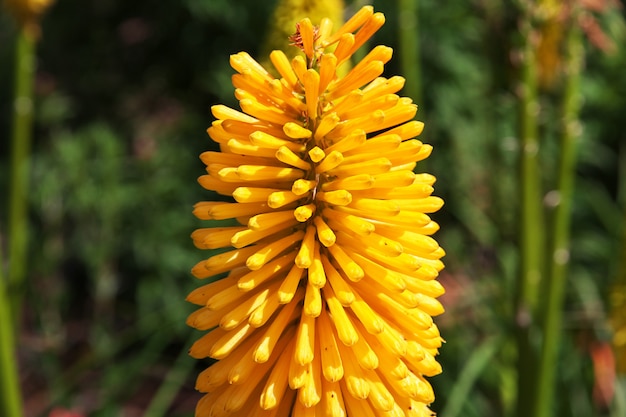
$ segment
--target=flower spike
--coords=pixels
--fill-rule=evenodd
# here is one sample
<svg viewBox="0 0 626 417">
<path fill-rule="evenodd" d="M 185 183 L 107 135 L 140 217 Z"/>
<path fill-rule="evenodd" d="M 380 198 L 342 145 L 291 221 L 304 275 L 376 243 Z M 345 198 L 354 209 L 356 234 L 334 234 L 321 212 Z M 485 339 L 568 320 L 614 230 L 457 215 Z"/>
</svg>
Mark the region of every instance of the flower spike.
<svg viewBox="0 0 626 417">
<path fill-rule="evenodd" d="M 192 211 L 199 219 L 223 222 L 219 227 L 198 229 L 191 235 L 195 247 L 220 251 L 192 268 L 195 277 L 212 281 L 190 293 L 188 301 L 199 306 L 187 319 L 187 325 L 208 332 L 191 346 L 190 356 L 218 360 L 198 376 L 196 389 L 207 394 L 198 402 L 196 417 L 240 415 L 242 409 L 250 415 L 316 415 L 352 417 L 371 416 L 432 416 L 428 406 L 435 399 L 432 388 L 425 378 L 442 372 L 435 356 L 443 341 L 432 318 L 444 312 L 436 298 L 445 291 L 435 279 L 443 266 L 444 251 L 431 236 L 440 228 L 428 215 L 440 209 L 444 201 L 432 195 L 435 177 L 414 171 L 433 148 L 416 139 L 422 132 L 424 123 L 413 120 L 418 108 L 410 99 L 396 95 L 405 83 L 403 77 L 382 77 L 384 66 L 392 57 L 392 48 L 378 45 L 344 75 L 337 70 L 384 24 L 384 16 L 366 5 L 333 34 L 329 18 L 315 26 L 308 18 L 300 21 L 291 40 L 303 53 L 290 60 L 281 50 L 269 54 L 275 71 L 269 71 L 244 52 L 232 55 L 229 62 L 236 72 L 232 79 L 241 111 L 218 104 L 211 109 L 216 120 L 207 132 L 220 146 L 220 152 L 206 152 L 200 155 L 208 170 L 198 181 L 206 189 L 231 197 L 231 201 L 199 202 Z"/>
</svg>

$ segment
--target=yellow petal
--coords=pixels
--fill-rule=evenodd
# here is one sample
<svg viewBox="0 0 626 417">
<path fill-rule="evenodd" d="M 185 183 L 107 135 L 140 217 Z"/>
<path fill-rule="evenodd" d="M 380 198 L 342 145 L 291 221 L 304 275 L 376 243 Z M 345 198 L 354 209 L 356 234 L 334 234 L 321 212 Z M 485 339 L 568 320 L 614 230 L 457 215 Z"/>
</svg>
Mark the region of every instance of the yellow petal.
<svg viewBox="0 0 626 417">
<path fill-rule="evenodd" d="M 290 191 L 274 191 L 268 196 L 267 201 L 269 207 L 274 208 L 279 208 L 296 201 L 303 197 L 302 195 L 298 195 Z"/>
<path fill-rule="evenodd" d="M 359 365 L 364 369 L 372 370 L 377 368 L 379 366 L 379 362 L 378 357 L 360 332 L 357 330 L 358 337 L 357 341 L 351 348 Z"/>
<path fill-rule="evenodd" d="M 277 283 L 250 296 L 242 303 L 233 309 L 224 314 L 220 322 L 220 327 L 226 330 L 231 330 L 238 326 L 245 321 L 246 321 L 250 314 L 268 298 L 272 290 L 279 288 Z"/>
<path fill-rule="evenodd" d="M 288 122 L 283 126 L 283 130 L 286 135 L 290 138 L 295 139 L 307 139 L 311 137 L 313 132 L 296 123 L 292 122 Z"/>
<path fill-rule="evenodd" d="M 343 156 L 340 152 L 336 151 L 332 151 L 316 166 L 315 170 L 317 174 L 323 173 L 336 167 L 343 162 Z"/>
<path fill-rule="evenodd" d="M 303 82 L 305 90 L 305 97 L 307 108 L 307 117 L 311 120 L 316 120 L 318 115 L 318 104 L 319 94 L 318 94 L 320 79 L 320 75 L 316 70 L 312 69 L 308 69 L 304 75 L 304 79 Z"/>
<path fill-rule="evenodd" d="M 331 36 L 327 40 L 323 45 L 324 46 L 330 45 L 338 40 L 343 34 L 350 33 L 354 32 L 367 22 L 374 12 L 372 11 L 374 10 L 372 6 L 364 6 L 356 13 L 340 28 Z"/>
<path fill-rule="evenodd" d="M 364 276 L 364 272 L 362 268 L 342 249 L 340 245 L 335 244 L 329 248 L 330 253 L 341 269 L 351 281 L 356 282 L 360 281 Z"/>
<path fill-rule="evenodd" d="M 317 333 L 319 336 L 321 364 L 324 377 L 327 381 L 334 382 L 341 380 L 344 374 L 341 357 L 338 348 L 335 333 L 333 329 L 329 318 L 325 309 L 324 309 L 316 321 L 318 328 Z"/>
<path fill-rule="evenodd" d="M 248 222 L 248 227 L 253 230 L 260 230 L 268 228 L 273 227 L 279 224 L 284 223 L 293 219 L 293 210 L 287 210 L 285 211 L 276 211 L 267 213 L 259 214 L 250 218 Z"/>
<path fill-rule="evenodd" d="M 298 288 L 298 285 L 301 279 L 304 272 L 304 269 L 297 266 L 298 265 L 293 265 L 291 269 L 288 274 L 283 281 L 278 291 L 279 301 L 282 304 L 290 303 L 294 297 Z"/>
<path fill-rule="evenodd" d="M 352 49 L 352 54 L 360 47 L 380 29 L 383 25 L 385 21 L 385 16 L 381 13 L 376 13 L 370 17 L 362 27 L 356 34 L 355 39 L 355 43 Z"/>
<path fill-rule="evenodd" d="M 347 94 L 353 90 L 363 86 L 382 74 L 384 70 L 384 64 L 380 61 L 372 61 L 362 68 L 353 68 L 347 76 L 339 79 L 335 82 L 331 83 L 328 88 L 328 99 L 332 100 Z"/>
<path fill-rule="evenodd" d="M 336 240 L 336 236 L 332 230 L 320 216 L 316 216 L 313 221 L 315 226 L 316 226 L 318 238 L 321 243 L 326 247 L 330 247 L 334 244 Z"/>
<path fill-rule="evenodd" d="M 267 322 L 279 308 L 282 305 L 279 303 L 278 294 L 275 290 L 261 305 L 257 307 L 249 317 L 248 321 L 253 327 L 258 328 L 266 324 Z"/>
<path fill-rule="evenodd" d="M 278 138 L 261 131 L 256 131 L 250 135 L 250 141 L 254 144 L 266 148 L 274 149 L 278 149 L 283 146 L 295 152 L 303 152 L 306 148 L 304 144 L 302 144 L 287 140 Z"/>
<path fill-rule="evenodd" d="M 317 163 L 321 161 L 326 155 L 324 151 L 320 148 L 316 146 L 315 146 L 308 152 L 309 156 L 313 162 Z"/>
<path fill-rule="evenodd" d="M 303 386 L 298 393 L 298 399 L 297 403 L 301 403 L 307 410 L 311 410 L 315 409 L 315 406 L 320 403 L 322 395 L 322 386 L 319 355 L 315 355 L 312 362 L 309 365 L 309 370 L 307 374 L 307 378 Z M 311 413 L 313 417 L 316 413 Z"/>
<path fill-rule="evenodd" d="M 320 77 L 318 92 L 318 96 L 325 92 L 328 85 L 334 78 L 337 65 L 337 57 L 332 53 L 325 53 L 321 56 L 319 65 Z"/>
<path fill-rule="evenodd" d="M 288 376 L 290 360 L 287 355 L 282 355 L 277 361 L 265 384 L 264 388 L 260 397 L 260 405 L 262 409 L 267 410 L 275 409 L 281 402 L 288 387 Z M 287 351 L 292 350 L 293 341 L 287 345 Z"/>
<path fill-rule="evenodd" d="M 349 205 L 352 201 L 352 195 L 346 190 L 335 190 L 337 191 L 318 192 L 316 197 L 318 201 L 323 201 L 336 206 L 344 206 Z"/>
<path fill-rule="evenodd" d="M 341 354 L 344 371 L 344 377 L 341 381 L 345 384 L 345 388 L 354 398 L 361 399 L 366 399 L 370 393 L 370 386 L 363 370 L 358 363 L 351 349 L 339 342 L 339 350 Z M 355 414 L 360 416 L 362 414 Z"/>
<path fill-rule="evenodd" d="M 271 194 L 277 192 L 282 191 L 278 189 L 264 188 L 254 187 L 237 187 L 232 193 L 233 198 L 240 203 L 258 203 L 267 202 L 268 198 Z"/>
<path fill-rule="evenodd" d="M 332 175 L 343 177 L 352 176 L 365 173 L 376 174 L 388 172 L 392 165 L 390 161 L 386 158 L 376 158 L 368 161 L 351 164 L 342 164 L 328 172 Z"/>
<path fill-rule="evenodd" d="M 282 146 L 276 151 L 275 155 L 276 159 L 286 164 L 299 168 L 303 170 L 307 170 L 311 169 L 311 164 L 303 160 L 296 154 L 287 147 Z"/>
<path fill-rule="evenodd" d="M 331 112 L 323 115 L 321 120 L 315 131 L 314 136 L 315 140 L 319 142 L 323 140 L 325 136 L 335 128 L 339 123 L 341 119 L 339 117 L 335 112 Z"/>
<path fill-rule="evenodd" d="M 298 222 L 305 222 L 315 213 L 316 209 L 316 205 L 312 203 L 313 204 L 309 204 L 302 206 L 300 206 L 294 210 L 294 215 Z"/>
<path fill-rule="evenodd" d="M 243 323 L 239 327 L 227 332 L 214 343 L 209 350 L 209 356 L 214 359 L 222 359 L 227 356 L 248 337 L 253 333 L 256 329 L 251 326 L 247 323 Z"/>
<path fill-rule="evenodd" d="M 315 239 L 315 235 L 316 229 L 311 225 L 309 225 L 306 230 L 306 233 L 304 237 L 302 242 L 301 247 L 295 259 L 295 263 L 298 267 L 303 268 L 309 268 L 313 262 Z"/>
<path fill-rule="evenodd" d="M 313 260 L 309 268 L 308 273 L 308 280 L 313 286 L 317 288 L 321 288 L 325 286 L 326 280 L 326 276 L 324 268 L 321 261 L 320 252 L 320 244 L 316 240 L 314 248 Z"/>
<path fill-rule="evenodd" d="M 281 50 L 275 50 L 270 53 L 270 59 L 272 63 L 276 69 L 285 80 L 292 90 L 294 90 L 298 84 L 298 80 L 296 75 L 291 66 L 289 60 L 286 55 Z"/>
<path fill-rule="evenodd" d="M 266 264 L 288 248 L 294 245 L 302 239 L 304 232 L 300 230 L 292 234 L 268 244 L 252 255 L 246 260 L 246 265 L 251 271 L 256 271 L 267 266 Z M 240 289 L 250 289 L 242 285 Z M 293 259 L 293 252 L 291 255 Z"/>
<path fill-rule="evenodd" d="M 302 313 L 298 326 L 296 337 L 296 342 L 294 352 L 294 359 L 298 364 L 303 365 L 310 364 L 313 360 L 314 355 L 315 329 L 315 319 L 307 314 Z"/>
<path fill-rule="evenodd" d="M 345 346 L 351 346 L 355 344 L 358 338 L 358 335 L 351 321 L 340 302 L 336 297 L 333 290 L 328 286 L 324 286 L 323 291 L 327 305 L 331 314 L 332 321 L 339 338 Z M 348 374 L 348 370 L 346 369 L 346 375 Z M 342 358 L 344 357 L 342 353 Z"/>
<path fill-rule="evenodd" d="M 269 326 L 258 339 L 253 355 L 255 362 L 260 363 L 266 362 L 272 354 L 279 339 L 287 337 L 294 334 L 295 326 L 289 327 L 289 324 L 301 315 L 299 302 L 304 297 L 304 290 L 299 290 L 294 299 L 295 302 L 287 304 L 283 307 Z"/>
<path fill-rule="evenodd" d="M 290 252 L 256 270 L 252 270 L 237 280 L 237 286 L 242 292 L 249 291 L 267 281 L 283 273 L 287 273 L 287 269 L 295 257 L 295 253 Z"/>
<path fill-rule="evenodd" d="M 229 119 L 241 121 L 247 123 L 254 123 L 258 121 L 257 119 L 248 115 L 228 107 L 220 104 L 221 105 L 215 105 L 211 107 L 211 111 L 213 115 L 216 119 L 223 119 L 221 120 Z"/>
<path fill-rule="evenodd" d="M 313 26 L 309 18 L 305 18 L 299 21 L 299 32 L 302 38 L 302 47 L 305 53 L 309 59 L 313 59 L 313 49 L 314 35 Z"/>
<path fill-rule="evenodd" d="M 292 181 L 301 178 L 305 175 L 302 170 L 291 168 L 285 168 L 265 166 L 249 165 L 242 165 L 237 168 L 237 173 L 240 178 L 245 180 L 254 182 L 259 181 L 266 181 L 270 180 L 278 182 L 283 181 Z"/>
<path fill-rule="evenodd" d="M 375 230 L 375 226 L 370 222 L 359 217 L 329 208 L 325 208 L 322 213 L 327 219 L 329 223 L 334 230 L 351 231 L 360 235 L 366 235 L 371 233 Z"/>
<path fill-rule="evenodd" d="M 247 229 L 235 234 L 231 240 L 231 244 L 236 248 L 243 248 L 264 238 L 280 232 L 286 231 L 289 228 L 296 225 L 298 222 L 296 218 L 287 220 L 283 223 L 271 227 L 258 230 Z"/>
<path fill-rule="evenodd" d="M 317 317 L 320 315 L 322 308 L 322 300 L 319 288 L 313 285 L 310 280 L 307 283 L 305 296 L 303 310 L 306 315 L 313 317 Z"/>
<path fill-rule="evenodd" d="M 300 196 L 308 192 L 313 189 L 317 185 L 317 181 L 309 180 L 299 179 L 295 181 L 294 182 L 291 189 L 293 193 Z"/>
</svg>

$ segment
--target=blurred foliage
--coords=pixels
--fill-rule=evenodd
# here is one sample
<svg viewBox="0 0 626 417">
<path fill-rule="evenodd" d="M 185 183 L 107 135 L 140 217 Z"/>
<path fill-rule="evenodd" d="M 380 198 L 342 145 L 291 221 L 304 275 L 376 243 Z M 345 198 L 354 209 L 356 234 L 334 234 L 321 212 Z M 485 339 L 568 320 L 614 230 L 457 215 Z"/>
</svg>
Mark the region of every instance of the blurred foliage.
<svg viewBox="0 0 626 417">
<path fill-rule="evenodd" d="M 46 416 L 52 407 L 64 406 L 91 416 L 140 416 L 153 400 L 165 407 L 151 415 L 191 415 L 196 399 L 191 361 L 176 360 L 186 352 L 191 331 L 183 324 L 191 308 L 183 300 L 194 284 L 188 272 L 201 256 L 187 237 L 197 225 L 190 212 L 193 203 L 210 197 L 194 181 L 203 172 L 198 153 L 214 146 L 204 132 L 212 120 L 209 109 L 213 103 L 235 105 L 228 56 L 244 49 L 258 58 L 275 2 L 210 0 L 116 2 L 103 0 L 82 2 L 56 1 L 43 21 L 36 81 L 36 127 L 31 179 L 29 273 L 24 305 L 20 355 L 28 416 Z M 513 411 L 516 375 L 513 329 L 519 210 L 518 204 L 517 75 L 519 64 L 518 2 L 491 0 L 443 3 L 433 0 L 419 1 L 419 37 L 423 99 L 418 116 L 427 123 L 422 139 L 436 148 L 423 169 L 437 175 L 436 193 L 447 201 L 444 210 L 435 217 L 442 226 L 437 238 L 448 253 L 442 281 L 448 290 L 443 300 L 448 312 L 437 320 L 447 341 L 440 356 L 445 372 L 432 380 L 438 395 L 434 408 L 445 416 L 511 416 Z M 608 322 L 610 290 L 619 268 L 626 202 L 626 134 L 622 126 L 626 102 L 626 51 L 618 48 L 603 50 L 589 40 L 582 82 L 582 140 L 580 144 L 573 217 L 571 261 L 565 308 L 565 330 L 558 367 L 559 416 L 618 416 L 626 410 L 626 388 L 595 373 L 597 347 L 611 342 Z M 545 190 L 554 188 L 553 166 L 557 158 L 558 78 L 555 87 L 542 93 L 540 119 Z M 6 14 L 0 16 L 0 136 L 9 133 L 12 45 L 15 26 Z M 397 48 L 401 12 L 394 1 L 372 2 L 388 19 L 375 41 Z M 617 45 L 626 43 L 622 9 L 616 7 L 604 13 L 594 12 L 596 26 Z M 8 142 L 0 140 L 0 190 L 7 190 Z M 599 383 L 614 389 L 613 405 L 597 393 Z M 386 67 L 386 74 L 400 74 L 397 55 Z M 0 237 L 6 234 L 6 211 L 1 204 Z M 349 9 L 359 8 L 363 1 L 346 2 Z M 157 390 L 165 378 L 171 391 Z"/>
</svg>

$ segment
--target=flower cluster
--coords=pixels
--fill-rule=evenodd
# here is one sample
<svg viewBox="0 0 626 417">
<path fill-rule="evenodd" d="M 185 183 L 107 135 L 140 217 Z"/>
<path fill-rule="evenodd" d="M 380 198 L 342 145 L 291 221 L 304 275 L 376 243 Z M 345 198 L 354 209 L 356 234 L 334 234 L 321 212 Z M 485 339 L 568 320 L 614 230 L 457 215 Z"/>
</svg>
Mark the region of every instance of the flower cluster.
<svg viewBox="0 0 626 417">
<path fill-rule="evenodd" d="M 333 34 L 327 18 L 314 27 L 309 19 L 302 19 L 292 40 L 304 53 L 291 60 L 280 50 L 270 54 L 278 79 L 244 52 L 231 56 L 234 90 L 242 112 L 219 104 L 211 108 L 216 119 L 207 132 L 221 150 L 200 155 L 208 173 L 198 179 L 203 187 L 233 199 L 229 201 L 205 201 L 195 205 L 194 213 L 199 219 L 225 221 L 221 226 L 196 230 L 192 235 L 196 247 L 221 251 L 193 267 L 193 275 L 210 282 L 192 292 L 187 299 L 201 307 L 188 317 L 189 326 L 210 331 L 194 343 L 189 353 L 196 358 L 211 358 L 217 360 L 198 376 L 196 389 L 207 394 L 197 404 L 196 416 L 248 415 L 253 416 L 432 416 L 428 406 L 434 399 L 433 390 L 425 378 L 442 372 L 435 358 L 442 341 L 432 317 L 444 312 L 436 298 L 445 291 L 435 279 L 443 266 L 440 259 L 445 253 L 431 236 L 439 227 L 428 215 L 442 207 L 442 199 L 432 196 L 434 176 L 413 173 L 417 163 L 430 155 L 432 147 L 414 138 L 422 133 L 423 123 L 412 120 L 418 108 L 410 99 L 395 95 L 404 85 L 403 77 L 382 78 L 384 64 L 391 59 L 392 48 L 377 45 L 342 78 L 336 72 L 384 24 L 384 16 L 366 5 Z"/>
</svg>

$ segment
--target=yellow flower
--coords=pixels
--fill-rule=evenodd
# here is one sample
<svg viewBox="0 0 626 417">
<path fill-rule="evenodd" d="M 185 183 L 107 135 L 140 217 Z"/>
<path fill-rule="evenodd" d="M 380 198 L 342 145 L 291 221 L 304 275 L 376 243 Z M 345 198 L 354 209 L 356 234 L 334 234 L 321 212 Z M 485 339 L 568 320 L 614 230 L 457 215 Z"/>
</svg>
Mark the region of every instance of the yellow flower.
<svg viewBox="0 0 626 417">
<path fill-rule="evenodd" d="M 211 108 L 216 120 L 207 131 L 221 151 L 201 154 L 208 173 L 198 179 L 202 187 L 233 198 L 232 202 L 214 201 L 197 203 L 193 213 L 202 220 L 232 220 L 223 226 L 196 230 L 192 236 L 196 247 L 223 251 L 195 265 L 193 275 L 211 282 L 193 291 L 187 299 L 201 307 L 189 316 L 188 325 L 210 331 L 191 346 L 190 356 L 218 360 L 199 375 L 195 388 L 207 394 L 197 403 L 196 416 L 246 415 L 251 416 L 429 416 L 434 393 L 426 378 L 442 372 L 435 358 L 442 341 L 432 317 L 444 312 L 436 298 L 445 291 L 435 279 L 442 268 L 443 251 L 431 236 L 439 227 L 428 215 L 442 207 L 442 199 L 432 196 L 434 176 L 413 173 L 417 162 L 427 157 L 433 148 L 414 138 L 422 132 L 423 123 L 412 120 L 418 108 L 410 99 L 395 95 L 404 85 L 403 77 L 382 78 L 383 65 L 391 59 L 392 49 L 378 45 L 343 77 L 337 77 L 337 69 L 384 24 L 384 16 L 367 5 L 333 34 L 329 20 L 324 18 L 316 29 L 308 18 L 300 21 L 293 42 L 305 52 L 290 61 L 282 51 L 272 51 L 270 59 L 281 78 L 275 78 L 244 51 L 231 57 L 231 64 L 237 73 L 232 79 L 242 112 L 219 104 Z"/>
</svg>

